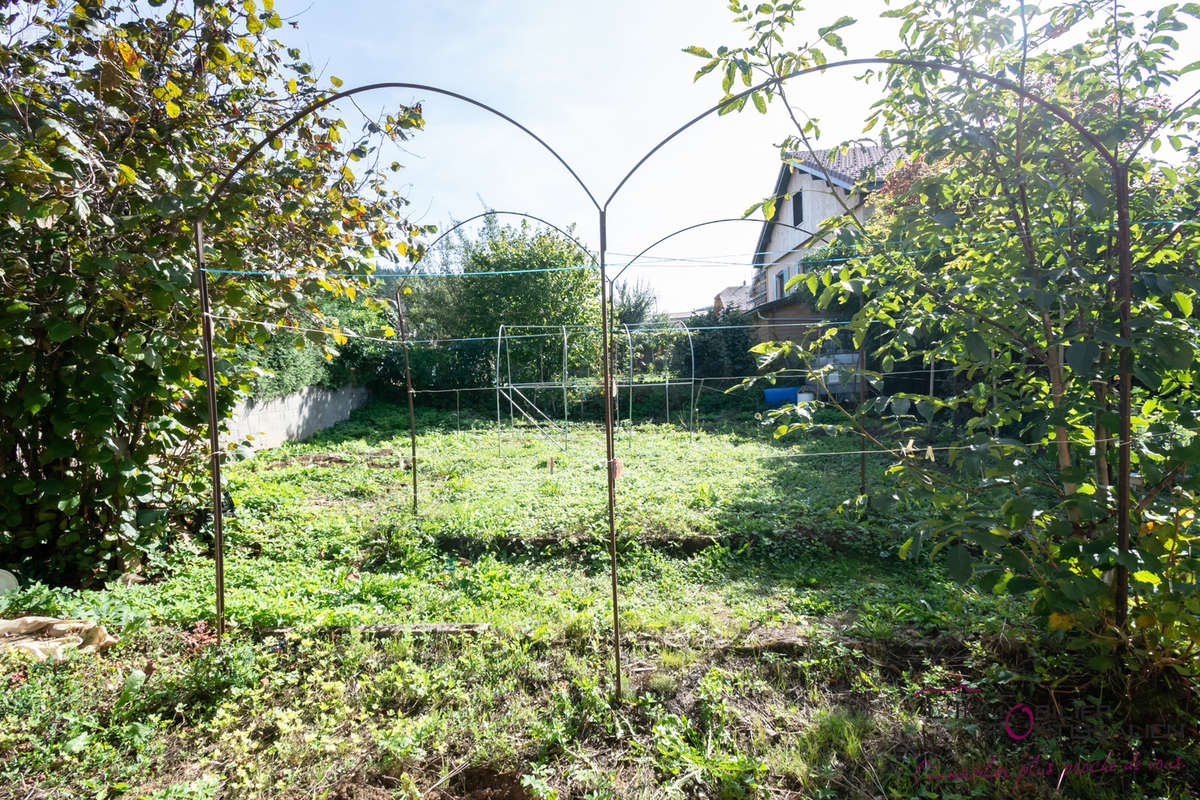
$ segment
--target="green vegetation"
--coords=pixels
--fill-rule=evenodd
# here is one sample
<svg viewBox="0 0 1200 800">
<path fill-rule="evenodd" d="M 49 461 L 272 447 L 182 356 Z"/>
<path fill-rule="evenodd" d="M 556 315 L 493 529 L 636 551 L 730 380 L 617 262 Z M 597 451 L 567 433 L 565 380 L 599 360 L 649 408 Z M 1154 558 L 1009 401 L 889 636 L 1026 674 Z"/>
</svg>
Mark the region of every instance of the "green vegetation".
<svg viewBox="0 0 1200 800">
<path fill-rule="evenodd" d="M 7 568 L 76 586 L 157 561 L 176 512 L 199 505 L 204 482 L 207 412 L 196 290 L 195 223 L 219 179 L 261 136 L 327 92 L 299 51 L 269 38 L 284 23 L 277 12 L 248 0 L 237 4 L 39 0 L 6 4 L 0 22 L 0 268 L 3 281 L 0 332 L 0 546 Z M 356 297 L 355 281 L 305 278 L 327 272 L 361 272 L 418 252 L 417 237 L 427 231 L 405 220 L 405 200 L 385 185 L 387 170 L 363 169 L 384 135 L 399 140 L 423 124 L 418 109 L 402 108 L 356 135 L 332 112 L 311 114 L 250 161 L 209 211 L 207 260 L 215 315 L 314 328 L 326 326 L 313 296 Z M 250 362 L 233 357 L 236 344 L 268 339 L 269 329 L 222 319 L 214 325 L 219 406 L 228 410 L 254 377 Z M 293 277 L 233 275 L 227 271 L 281 271 Z"/>
<path fill-rule="evenodd" d="M 900 154 L 900 166 L 873 197 L 878 213 L 865 224 L 849 211 L 826 220 L 820 233 L 835 242 L 822 263 L 795 279 L 821 308 L 855 309 L 849 328 L 883 373 L 913 359 L 954 369 L 939 391 L 889 392 L 881 383 L 868 401 L 845 410 L 843 426 L 894 452 L 901 494 L 926 511 L 900 555 L 946 554 L 955 580 L 1030 598 L 1041 625 L 1066 632 L 1087 668 L 1122 682 L 1195 681 L 1200 653 L 1200 601 L 1192 526 L 1200 492 L 1196 407 L 1200 404 L 1200 328 L 1192 309 L 1200 283 L 1198 94 L 1174 103 L 1162 93 L 1195 68 L 1174 36 L 1200 16 L 1197 3 L 1174 4 L 1142 13 L 1102 5 L 928 0 L 885 12 L 902 21 L 899 44 L 864 76 L 884 85 L 863 130 Z M 776 79 L 827 63 L 824 48 L 843 52 L 855 20 L 846 17 L 812 35 L 796 26 L 797 3 L 732 5 L 750 35 L 745 47 L 691 51 L 707 60 L 700 72 L 724 74 L 723 95 L 732 101 L 733 79 Z M 923 440 L 933 427 L 961 430 L 940 461 L 904 457 L 896 443 Z M 814 120 L 797 114 L 783 153 L 809 153 L 820 130 Z M 725 107 L 726 111 L 795 97 L 799 80 L 754 91 Z M 755 348 L 771 357 L 803 356 L 824 344 L 818 341 Z M 802 414 L 780 420 L 780 435 L 805 429 L 813 422 Z M 856 191 L 877 177 L 866 173 Z"/>
<path fill-rule="evenodd" d="M 91 616 L 117 628 L 124 640 L 102 657 L 75 655 L 61 665 L 0 655 L 6 689 L 0 696 L 0 795 L 23 798 L 36 786 L 49 798 L 417 797 L 431 789 L 468 797 L 749 797 L 789 791 L 803 797 L 940 796 L 941 786 L 911 777 L 924 757 L 946 770 L 994 759 L 1016 770 L 1030 752 L 1092 760 L 1095 752 L 1198 755 L 1161 739 L 1132 744 L 1110 731 L 1082 727 L 1071 739 L 1046 735 L 1030 750 L 996 731 L 1006 709 L 1016 702 L 1043 703 L 1066 652 L 1023 622 L 1028 609 L 1016 598 L 961 588 L 937 565 L 894 557 L 919 509 L 900 506 L 884 517 L 860 520 L 827 513 L 857 482 L 857 456 L 793 456 L 858 449 L 854 437 L 812 437 L 787 449 L 751 421 L 710 419 L 695 440 L 675 427 L 641 426 L 619 432 L 619 518 L 626 701 L 613 707 L 601 433 L 595 425 L 575 425 L 566 454 L 526 430 L 496 432 L 489 422 L 425 413 L 419 419 L 421 513 L 411 518 L 404 412 L 378 403 L 307 443 L 286 445 L 229 467 L 229 484 L 238 512 L 228 521 L 228 610 L 234 625 L 222 650 L 212 646 L 212 564 L 199 537 L 148 583 L 87 592 L 33 586 L 0 599 L 0 612 Z M 1185 797 L 1183 773 L 1164 770 L 1114 781 L 1102 776 L 1067 778 L 1072 797 Z M 960 721 L 933 720 L 914 693 L 961 682 L 982 689 Z M 483 622 L 489 631 L 427 634 L 378 627 L 385 624 Z M 1100 685 L 1056 689 L 1062 708 L 1107 696 Z M 1011 797 L 1011 782 L 961 782 L 963 796 Z M 1179 698 L 1144 703 L 1137 721 L 1152 719 Z M 1030 797 L 1051 797 L 1056 776 L 1033 781 Z M 883 461 L 870 461 L 871 485 L 888 487 Z M 948 717 L 948 695 L 938 695 L 932 706 Z"/>
</svg>

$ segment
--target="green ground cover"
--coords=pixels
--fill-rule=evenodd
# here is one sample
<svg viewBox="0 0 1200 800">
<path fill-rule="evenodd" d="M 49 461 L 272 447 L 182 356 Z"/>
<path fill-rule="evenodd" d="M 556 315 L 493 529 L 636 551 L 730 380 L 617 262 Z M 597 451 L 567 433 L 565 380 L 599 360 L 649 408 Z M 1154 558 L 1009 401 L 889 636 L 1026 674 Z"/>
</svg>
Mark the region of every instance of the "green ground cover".
<svg viewBox="0 0 1200 800">
<path fill-rule="evenodd" d="M 0 797 L 75 798 L 743 797 L 1187 797 L 1198 752 L 1185 741 L 1108 730 L 1079 708 L 1109 701 L 1102 684 L 1070 681 L 1069 660 L 1050 635 L 1028 626 L 1025 601 L 966 590 L 946 578 L 940 564 L 896 558 L 910 526 L 904 504 L 864 520 L 832 511 L 858 484 L 858 456 L 798 456 L 858 450 L 856 438 L 830 437 L 778 442 L 751 420 L 708 420 L 694 439 L 675 427 L 647 425 L 621 431 L 618 524 L 626 694 L 613 705 L 603 439 L 597 425 L 573 425 L 566 453 L 527 430 L 501 436 L 484 420 L 427 414 L 419 420 L 420 515 L 411 516 L 406 415 L 379 403 L 306 443 L 287 445 L 228 466 L 228 485 L 238 510 L 228 523 L 227 611 L 233 628 L 223 649 L 212 646 L 213 561 L 199 537 L 146 583 L 74 592 L 35 586 L 0 599 L 3 614 L 42 613 L 99 619 L 119 630 L 123 641 L 101 657 L 76 655 L 59 665 L 0 655 Z M 1106 758 L 1125 762 L 1135 752 L 1160 767 L 1114 775 L 1061 768 Z M 1020 701 L 1036 709 L 1038 722 L 1027 739 L 1004 734 L 1004 712 Z M 413 623 L 488 623 L 486 632 L 424 634 L 377 627 Z M 990 760 L 1010 777 L 936 777 L 984 766 Z M 869 461 L 871 486 L 887 487 L 886 463 Z M 1159 721 L 1151 702 L 1128 725 Z M 1052 734 L 1043 705 L 1063 711 Z M 963 684 L 979 692 L 925 693 Z M 1041 764 L 1018 775 L 1036 753 Z"/>
</svg>

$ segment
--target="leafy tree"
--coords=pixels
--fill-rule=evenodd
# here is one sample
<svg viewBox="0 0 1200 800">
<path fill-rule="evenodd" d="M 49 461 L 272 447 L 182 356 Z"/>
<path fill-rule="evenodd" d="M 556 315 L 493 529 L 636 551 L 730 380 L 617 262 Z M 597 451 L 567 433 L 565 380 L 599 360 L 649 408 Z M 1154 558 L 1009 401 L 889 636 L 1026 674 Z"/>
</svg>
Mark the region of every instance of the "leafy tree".
<svg viewBox="0 0 1200 800">
<path fill-rule="evenodd" d="M 569 367 L 573 375 L 595 375 L 599 344 L 599 277 L 577 246 L 555 232 L 534 229 L 524 221 L 518 226 L 502 226 L 490 215 L 478 239 L 461 238 L 447 248 L 436 271 L 471 274 L 463 278 L 419 277 L 409 281 L 413 338 L 425 339 L 478 337 L 481 341 L 414 346 L 412 363 L 416 388 L 454 388 L 492 385 L 495 378 L 495 339 L 501 325 L 519 338 L 510 339 L 505 359 L 513 364 L 514 380 L 558 380 L 562 366 L 562 347 L 559 326 L 569 327 Z M 389 383 L 403 385 L 402 367 L 396 355 L 391 357 Z"/>
<path fill-rule="evenodd" d="M 326 92 L 300 53 L 267 36 L 284 24 L 270 3 L 161 3 L 41 0 L 5 3 L 0 15 L 0 284 L 3 295 L 0 347 L 0 549 L 7 566 L 61 581 L 87 580 L 143 564 L 168 544 L 168 511 L 197 505 L 205 484 L 207 412 L 195 285 L 194 226 L 219 178 L 263 135 Z M 417 230 L 403 220 L 405 201 L 385 187 L 375 133 L 401 137 L 422 124 L 418 108 L 402 108 L 394 115 L 364 123 L 364 135 L 344 138 L 347 125 L 335 116 L 317 112 L 277 137 L 239 172 L 207 212 L 208 265 L 212 270 L 291 272 L 291 278 L 214 273 L 210 280 L 214 315 L 305 327 L 327 327 L 311 298 L 322 291 L 353 299 L 356 282 L 322 277 L 325 272 L 362 272 L 381 259 L 397 261 L 415 251 Z M 235 343 L 269 337 L 270 328 L 219 319 L 215 321 L 219 404 L 226 413 L 254 373 L 233 351 Z"/>
<path fill-rule="evenodd" d="M 751 329 L 746 326 L 746 314 L 738 309 L 725 307 L 719 311 L 712 309 L 689 318 L 686 324 L 694 330 L 692 334 L 692 348 L 695 356 L 696 378 L 715 378 L 753 375 L 757 368 L 752 350 Z M 674 363 L 685 371 L 690 368 L 688 342 L 683 340 L 676 343 Z"/>
<path fill-rule="evenodd" d="M 908 161 L 881 195 L 883 210 L 870 225 L 856 224 L 848 214 L 828 227 L 856 257 L 800 278 L 822 305 L 863 299 L 852 326 L 858 341 L 866 339 L 885 370 L 914 354 L 956 365 L 958 392 L 952 396 L 882 395 L 847 413 L 847 425 L 897 457 L 895 468 L 915 506 L 930 510 L 925 524 L 900 550 L 911 558 L 927 540 L 955 577 L 990 590 L 1032 595 L 1034 611 L 1054 630 L 1066 631 L 1091 649 L 1094 668 L 1111 665 L 1113 651 L 1136 647 L 1147 668 L 1194 672 L 1200 605 L 1188 532 L 1200 479 L 1188 467 L 1198 459 L 1195 294 L 1200 288 L 1195 220 L 1200 192 L 1195 126 L 1200 110 L 1192 98 L 1173 108 L 1157 94 L 1199 64 L 1178 68 L 1173 61 L 1184 16 L 1200 17 L 1200 5 L 1173 5 L 1140 16 L 1087 3 L 1037 10 L 1020 3 L 922 0 L 886 14 L 902 19 L 902 48 L 879 56 L 892 62 L 867 72 L 886 88 L 866 127 L 883 123 L 882 143 L 904 147 Z M 710 54 L 702 73 L 723 66 L 727 98 L 736 75 L 776 77 L 826 61 L 817 47 L 782 48 L 796 5 L 737 9 L 753 33 L 751 46 Z M 1131 536 L 1123 541 L 1118 523 L 1119 374 L 1134 375 L 1130 447 L 1135 481 L 1129 499 Z M 939 454 L 896 448 L 926 425 L 960 409 L 970 438 Z M 729 109 L 788 99 L 784 84 L 731 101 Z M 806 148 L 820 128 L 792 112 L 797 128 L 786 149 Z M 1121 315 L 1120 259 L 1127 253 L 1133 265 L 1128 317 Z M 838 31 L 854 21 L 846 19 L 818 32 L 819 44 L 843 50 Z M 883 413 L 889 425 L 881 432 L 868 428 L 869 415 Z M 1163 160 L 1152 155 L 1165 146 L 1187 161 Z M 1135 220 L 1127 247 L 1120 230 L 1122 218 Z M 804 427 L 803 420 L 781 427 L 780 433 Z M 1098 143 L 1119 165 L 1106 162 Z"/>
<path fill-rule="evenodd" d="M 662 316 L 656 314 L 657 298 L 652 287 L 640 280 L 631 282 L 626 280 L 615 285 L 613 295 L 613 324 L 618 327 L 622 325 L 637 325 Z"/>
</svg>

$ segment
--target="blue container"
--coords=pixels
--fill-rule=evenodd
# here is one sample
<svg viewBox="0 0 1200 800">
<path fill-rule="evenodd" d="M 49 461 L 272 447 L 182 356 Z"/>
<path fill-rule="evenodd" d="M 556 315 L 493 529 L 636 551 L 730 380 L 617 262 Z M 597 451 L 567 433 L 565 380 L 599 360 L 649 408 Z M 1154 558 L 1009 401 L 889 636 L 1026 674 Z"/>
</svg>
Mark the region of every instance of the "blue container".
<svg viewBox="0 0 1200 800">
<path fill-rule="evenodd" d="M 777 408 L 787 405 L 795 404 L 797 401 L 797 395 L 800 390 L 796 387 L 788 387 L 786 388 L 771 388 L 763 390 L 764 400 L 766 404 L 767 408 Z"/>
</svg>

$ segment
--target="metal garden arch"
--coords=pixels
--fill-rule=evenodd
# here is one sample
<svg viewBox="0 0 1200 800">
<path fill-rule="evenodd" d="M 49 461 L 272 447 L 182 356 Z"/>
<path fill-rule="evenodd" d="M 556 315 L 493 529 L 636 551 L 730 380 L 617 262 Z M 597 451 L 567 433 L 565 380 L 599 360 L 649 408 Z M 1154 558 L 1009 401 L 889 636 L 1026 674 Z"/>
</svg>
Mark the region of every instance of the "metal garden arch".
<svg viewBox="0 0 1200 800">
<path fill-rule="evenodd" d="M 1035 103 L 1071 126 L 1110 165 L 1117 206 L 1117 246 L 1119 265 L 1120 318 L 1119 417 L 1118 551 L 1128 551 L 1130 506 L 1132 350 L 1130 332 L 1131 266 L 1128 167 L 1137 150 L 1123 162 L 1064 108 L 1008 80 L 956 65 L 919 59 L 878 57 L 840 60 L 798 70 L 762 82 L 716 104 L 685 123 L 655 145 L 635 163 L 601 204 L 572 167 L 547 143 L 516 120 L 469 96 L 428 85 L 403 82 L 373 83 L 337 93 L 310 104 L 264 136 L 219 181 L 194 221 L 197 268 L 209 411 L 210 468 L 212 473 L 218 634 L 224 631 L 224 579 L 219 438 L 212 346 L 212 323 L 204 257 L 204 223 L 216 202 L 237 173 L 275 137 L 317 109 L 347 97 L 380 89 L 407 89 L 426 91 L 458 99 L 491 113 L 518 128 L 543 146 L 569 172 L 598 211 L 602 350 L 608 502 L 608 517 L 616 696 L 620 698 L 622 685 L 615 526 L 615 475 L 611 348 L 609 309 L 610 288 L 606 272 L 607 208 L 641 166 L 678 135 L 707 117 L 758 92 L 795 78 L 842 67 L 890 65 L 949 72 L 1003 89 Z M 1125 623 L 1128 574 L 1125 566 L 1117 566 L 1118 625 Z"/>
</svg>

